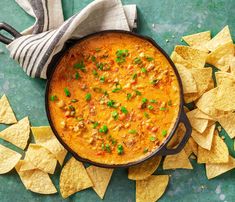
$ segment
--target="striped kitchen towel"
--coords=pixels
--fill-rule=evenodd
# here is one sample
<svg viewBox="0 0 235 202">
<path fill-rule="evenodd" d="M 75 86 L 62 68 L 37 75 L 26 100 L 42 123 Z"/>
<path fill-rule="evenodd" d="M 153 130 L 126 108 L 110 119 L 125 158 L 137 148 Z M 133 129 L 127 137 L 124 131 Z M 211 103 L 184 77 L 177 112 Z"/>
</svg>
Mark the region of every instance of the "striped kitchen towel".
<svg viewBox="0 0 235 202">
<path fill-rule="evenodd" d="M 36 21 L 34 25 L 21 33 L 24 35 L 16 39 L 11 43 L 7 47 L 10 52 L 10 56 L 20 64 L 20 65 L 27 74 L 32 77 L 37 77 L 46 79 L 47 75 L 47 68 L 54 55 L 60 51 L 63 47 L 65 42 L 69 39 L 80 38 L 86 35 L 99 31 L 111 29 L 131 30 L 137 27 L 136 22 L 137 14 L 135 5 L 127 5 L 123 6 L 120 0 L 95 0 L 78 13 L 74 15 L 64 22 L 64 19 L 62 9 L 61 0 L 16 0 L 17 3 L 31 16 L 35 17 Z"/>
</svg>

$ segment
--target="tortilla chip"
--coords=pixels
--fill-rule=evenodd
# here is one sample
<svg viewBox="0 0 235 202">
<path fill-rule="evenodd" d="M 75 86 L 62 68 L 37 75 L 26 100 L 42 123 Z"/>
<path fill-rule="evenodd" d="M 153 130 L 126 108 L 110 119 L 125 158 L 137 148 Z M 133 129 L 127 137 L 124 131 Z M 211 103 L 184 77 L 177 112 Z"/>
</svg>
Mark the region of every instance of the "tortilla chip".
<svg viewBox="0 0 235 202">
<path fill-rule="evenodd" d="M 210 79 L 207 89 L 205 90 L 208 91 L 214 88 L 215 86 L 213 78 Z"/>
<path fill-rule="evenodd" d="M 200 133 L 203 133 L 206 129 L 208 125 L 208 120 L 206 119 L 200 119 L 195 117 L 196 112 L 197 114 L 197 109 L 195 109 L 191 111 L 186 114 L 190 122 L 192 127 L 197 131 Z"/>
<path fill-rule="evenodd" d="M 219 72 L 215 72 L 215 75 L 217 86 L 221 85 L 225 80 L 228 80 L 232 82 L 235 82 L 235 78 L 233 74 L 227 72 L 217 71 Z"/>
<path fill-rule="evenodd" d="M 34 144 L 30 144 L 26 153 L 26 158 L 34 167 L 35 168 L 39 169 L 47 173 L 53 174 L 55 170 L 57 164 L 57 160 L 56 160 L 54 155 L 48 150 L 47 149 L 40 145 Z M 27 170 L 26 166 L 24 166 L 22 170 Z M 32 169 L 29 164 L 28 166 L 30 167 L 28 169 Z"/>
<path fill-rule="evenodd" d="M 172 61 L 176 64 L 180 64 L 189 69 L 194 68 L 195 68 L 192 64 L 183 58 L 177 53 L 174 51 L 173 51 L 170 57 L 171 57 Z"/>
<path fill-rule="evenodd" d="M 13 144 L 22 149 L 25 149 L 25 146 L 26 148 L 30 133 L 30 125 L 28 117 L 25 117 L 17 123 L 11 126 L 10 126 L 4 130 L 0 132 L 0 138 L 1 138 Z"/>
<path fill-rule="evenodd" d="M 61 172 L 60 179 L 60 188 L 61 194 L 64 199 L 75 193 L 85 189 L 93 186 L 93 185 L 82 163 L 78 161 L 74 158 L 72 157 L 65 165 L 62 170 Z"/>
<path fill-rule="evenodd" d="M 198 50 L 188 46 L 177 45 L 176 47 L 175 45 L 174 51 L 179 55 L 185 60 L 192 64 L 192 66 L 196 67 L 197 68 L 204 68 L 206 60 L 208 54 L 206 52 Z"/>
<path fill-rule="evenodd" d="M 164 193 L 167 187 L 169 180 L 169 176 L 167 175 L 153 175 L 144 180 L 140 180 L 136 181 L 136 202 L 153 202 L 158 200 Z"/>
<path fill-rule="evenodd" d="M 215 119 L 208 115 L 204 113 L 197 108 L 195 110 L 195 115 L 194 113 L 195 118 L 201 119 L 205 119 L 215 121 Z"/>
<path fill-rule="evenodd" d="M 175 133 L 172 137 L 167 145 L 167 148 L 171 148 L 169 149 L 173 148 L 178 145 L 181 141 L 184 135 L 186 130 L 183 124 L 181 123 L 180 123 Z"/>
<path fill-rule="evenodd" d="M 235 136 L 235 113 L 229 113 L 225 115 L 223 115 L 217 118 L 218 121 L 227 133 L 228 134 L 230 138 L 234 138 Z"/>
<path fill-rule="evenodd" d="M 217 110 L 214 106 L 215 98 L 217 93 L 218 87 L 217 87 L 203 94 L 197 102 L 196 105 L 197 106 L 199 110 L 208 115 L 214 118 L 219 117 L 217 116 L 223 115 L 223 112 Z"/>
<path fill-rule="evenodd" d="M 211 179 L 216 177 L 226 172 L 235 168 L 235 159 L 233 157 L 229 156 L 229 161 L 227 163 L 213 164 L 206 164 L 206 174 L 208 179 Z"/>
<path fill-rule="evenodd" d="M 213 138 L 215 129 L 215 124 L 213 124 L 213 125 L 207 128 L 203 133 L 203 134 L 196 132 L 198 131 L 193 130 L 191 135 L 195 142 L 201 147 L 205 149 L 210 150 L 212 145 Z"/>
<path fill-rule="evenodd" d="M 235 57 L 231 58 L 229 66 L 230 66 L 230 70 L 231 74 L 235 76 Z"/>
<path fill-rule="evenodd" d="M 218 86 L 218 88 L 214 103 L 214 107 L 219 110 L 224 111 L 234 111 L 235 109 L 235 82 L 228 80 L 224 80 L 222 84 Z"/>
<path fill-rule="evenodd" d="M 232 40 L 230 32 L 228 25 L 226 26 L 214 37 L 208 42 L 207 41 L 206 47 L 209 49 L 207 50 L 213 51 L 217 49 L 219 47 L 227 43 L 232 42 Z"/>
<path fill-rule="evenodd" d="M 197 92 L 197 86 L 194 78 L 192 74 L 189 69 L 188 69 L 182 65 L 180 64 L 175 64 L 180 76 L 182 82 L 183 88 L 183 92 L 186 93 L 190 93 Z"/>
<path fill-rule="evenodd" d="M 155 156 L 150 159 L 140 164 L 129 168 L 128 171 L 128 178 L 132 180 L 142 180 L 148 177 L 154 173 L 157 169 L 161 161 L 162 157 L 160 156 Z"/>
<path fill-rule="evenodd" d="M 101 167 L 92 166 L 88 166 L 90 167 L 86 168 L 88 174 L 91 180 L 92 181 L 94 186 L 92 187 L 97 194 L 101 199 L 103 199 L 107 188 L 111 178 L 113 171 L 113 169 L 99 168 Z"/>
<path fill-rule="evenodd" d="M 226 44 L 225 44 L 219 47 L 208 55 L 206 61 L 207 63 L 212 65 L 216 67 L 222 71 L 228 71 L 231 61 L 231 60 L 234 56 L 234 50 L 233 43 L 231 42 Z"/>
<path fill-rule="evenodd" d="M 196 155 L 197 157 L 198 150 L 198 146 L 197 144 L 192 137 L 190 137 L 184 148 L 186 155 L 189 157 L 192 153 Z"/>
<path fill-rule="evenodd" d="M 52 131 L 50 126 L 41 126 L 39 127 L 31 127 L 32 132 L 36 143 L 48 149 L 51 153 L 55 155 L 56 158 L 60 164 L 61 166 L 63 163 L 67 152 L 57 139 Z"/>
<path fill-rule="evenodd" d="M 15 166 L 20 160 L 22 155 L 2 145 L 0 145 L 0 174 L 4 174 L 7 173 L 12 170 Z"/>
<path fill-rule="evenodd" d="M 229 154 L 227 146 L 224 142 L 219 136 L 217 132 L 215 132 L 214 135 L 212 143 L 211 150 L 207 150 L 199 146 L 198 149 L 198 163 L 227 163 L 229 159 Z"/>
<path fill-rule="evenodd" d="M 184 149 L 182 151 L 177 154 L 171 155 L 166 156 L 163 162 L 163 170 L 172 169 L 180 169 L 178 168 L 187 169 L 193 169 L 193 168 Z"/>
<path fill-rule="evenodd" d="M 204 31 L 206 32 L 202 32 L 190 35 L 184 36 L 182 38 L 188 45 L 196 49 L 200 49 L 199 50 L 208 52 L 208 50 L 206 46 L 206 43 L 211 40 L 211 32 L 209 31 Z"/>
<path fill-rule="evenodd" d="M 26 188 L 26 189 L 36 193 L 45 194 L 53 194 L 57 192 L 57 191 L 50 178 L 48 174 L 38 169 L 26 171 L 20 171 L 21 164 L 25 161 L 21 160 L 16 166 L 16 170 L 20 177 L 22 182 Z"/>
<path fill-rule="evenodd" d="M 3 95 L 0 100 L 0 123 L 7 124 L 12 124 L 17 122 L 16 118 L 13 111 L 7 98 L 6 95 Z"/>
</svg>

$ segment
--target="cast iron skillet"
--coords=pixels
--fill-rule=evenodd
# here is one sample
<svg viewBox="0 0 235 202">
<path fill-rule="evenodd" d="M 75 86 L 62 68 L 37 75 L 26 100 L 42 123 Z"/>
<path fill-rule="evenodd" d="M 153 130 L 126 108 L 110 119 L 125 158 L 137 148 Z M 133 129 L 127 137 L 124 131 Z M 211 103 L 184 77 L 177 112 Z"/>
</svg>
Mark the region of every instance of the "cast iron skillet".
<svg viewBox="0 0 235 202">
<path fill-rule="evenodd" d="M 82 38 L 74 40 L 68 40 L 65 44 L 63 48 L 59 53 L 54 56 L 48 67 L 47 74 L 47 79 L 48 77 L 45 95 L 45 104 L 48 120 L 53 131 L 57 138 L 60 142 L 76 159 L 80 161 L 89 163 L 97 166 L 104 167 L 108 168 L 127 167 L 133 166 L 143 162 L 153 156 L 157 155 L 161 155 L 163 156 L 175 154 L 181 151 L 187 142 L 192 132 L 192 128 L 188 119 L 184 111 L 183 106 L 184 101 L 183 98 L 183 92 L 182 83 L 180 77 L 176 68 L 172 61 L 166 53 L 154 40 L 149 37 L 140 35 L 132 32 L 120 30 L 107 30 L 88 35 Z M 149 42 L 159 50 L 167 59 L 171 65 L 178 80 L 180 91 L 180 100 L 178 116 L 172 129 L 170 133 L 164 142 L 153 152 L 144 158 L 136 161 L 125 164 L 113 164 L 111 165 L 107 164 L 103 164 L 91 161 L 92 160 L 82 158 L 77 154 L 62 140 L 60 136 L 56 130 L 52 121 L 49 109 L 49 92 L 51 80 L 54 72 L 58 64 L 62 58 L 68 51 L 71 48 L 76 44 L 93 36 L 105 34 L 106 33 L 117 33 L 131 35 L 145 40 Z M 172 149 L 167 148 L 168 143 L 173 136 L 180 122 L 186 127 L 186 131 L 181 141 L 177 147 Z M 22 35 L 9 25 L 5 23 L 0 23 L 0 31 L 4 30 L 11 34 L 15 38 L 22 36 Z M 11 43 L 13 40 L 6 37 L 0 34 L 0 42 L 7 44 Z"/>
</svg>

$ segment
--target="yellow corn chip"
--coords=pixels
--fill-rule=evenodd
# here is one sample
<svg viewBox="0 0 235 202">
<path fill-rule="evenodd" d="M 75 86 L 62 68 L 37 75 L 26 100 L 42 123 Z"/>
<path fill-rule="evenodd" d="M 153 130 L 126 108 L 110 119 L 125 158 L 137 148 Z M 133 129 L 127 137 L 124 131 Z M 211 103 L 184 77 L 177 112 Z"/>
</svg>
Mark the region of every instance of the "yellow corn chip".
<svg viewBox="0 0 235 202">
<path fill-rule="evenodd" d="M 208 55 L 206 62 L 210 64 L 225 72 L 228 71 L 231 61 L 234 56 L 234 50 L 233 43 L 231 42 L 226 44 L 225 44 L 219 47 Z"/>
<path fill-rule="evenodd" d="M 206 43 L 211 40 L 211 32 L 209 31 L 204 31 L 206 32 L 195 33 L 197 34 L 188 35 L 181 38 L 190 46 L 196 49 L 200 49 L 199 50 L 208 52 L 208 50 L 206 46 Z"/>
<path fill-rule="evenodd" d="M 213 125 L 207 128 L 203 133 L 203 134 L 196 132 L 198 131 L 193 130 L 191 135 L 195 142 L 201 147 L 205 149 L 210 150 L 212 145 L 213 138 L 215 129 L 215 124 L 213 124 Z"/>
<path fill-rule="evenodd" d="M 19 162 L 22 155 L 2 145 L 0 145 L 0 174 L 4 174 L 12 170 L 18 162 Z"/>
<path fill-rule="evenodd" d="M 218 121 L 227 133 L 228 134 L 230 138 L 234 138 L 235 136 L 235 113 L 229 112 L 231 113 L 229 113 L 225 115 L 219 116 L 217 119 Z"/>
<path fill-rule="evenodd" d="M 25 149 L 26 146 L 29 138 L 30 130 L 30 126 L 29 122 L 28 117 L 25 117 L 17 123 L 11 126 L 10 126 L 4 130 L 0 132 L 0 138 L 1 138 L 13 144 L 22 149 Z"/>
<path fill-rule="evenodd" d="M 179 73 L 180 77 L 182 81 L 183 89 L 184 93 L 190 93 L 197 92 L 197 86 L 194 78 L 192 74 L 189 69 L 188 69 L 182 65 L 180 64 L 175 64 Z"/>
<path fill-rule="evenodd" d="M 113 169 L 100 168 L 100 167 L 93 166 L 89 166 L 86 170 L 90 178 L 93 183 L 94 186 L 92 187 L 97 194 L 101 199 L 103 199 L 107 188 L 111 178 L 113 171 Z"/>
<path fill-rule="evenodd" d="M 147 178 L 148 179 L 140 180 L 136 181 L 136 202 L 153 202 L 158 200 L 164 193 L 167 187 L 169 180 L 169 176 L 167 175 L 153 175 Z"/>
<path fill-rule="evenodd" d="M 225 26 L 219 33 L 208 42 L 207 41 L 206 48 L 207 46 L 208 50 L 213 51 L 217 49 L 219 47 L 227 43 L 232 42 L 232 40 L 229 28 L 228 26 Z"/>
<path fill-rule="evenodd" d="M 154 173 L 157 169 L 161 161 L 162 156 L 155 156 L 150 159 L 140 164 L 129 168 L 128 171 L 128 178 L 132 180 L 142 180 L 148 177 Z"/>
<path fill-rule="evenodd" d="M 199 146 L 198 149 L 198 163 L 227 163 L 229 159 L 229 154 L 227 146 L 224 142 L 219 136 L 217 132 L 215 132 L 214 135 L 212 143 L 211 150 L 207 150 Z"/>
<path fill-rule="evenodd" d="M 209 87 L 205 90 L 208 91 L 214 88 L 215 87 L 213 78 L 211 78 L 209 82 L 208 86 Z"/>
<path fill-rule="evenodd" d="M 222 84 L 218 86 L 218 88 L 214 103 L 214 107 L 219 110 L 224 111 L 234 111 L 235 109 L 235 82 L 228 80 L 224 80 Z"/>
<path fill-rule="evenodd" d="M 181 141 L 183 136 L 184 136 L 185 132 L 186 129 L 185 129 L 184 125 L 180 123 L 175 133 L 172 137 L 167 145 L 168 148 L 173 148 L 178 145 Z"/>
<path fill-rule="evenodd" d="M 195 68 L 192 64 L 183 58 L 177 53 L 174 51 L 173 51 L 171 55 L 171 57 L 172 61 L 176 64 L 180 64 L 189 69 L 194 68 Z"/>
<path fill-rule="evenodd" d="M 21 164 L 25 161 L 21 160 L 16 166 L 16 170 L 20 177 L 22 182 L 26 188 L 26 189 L 36 193 L 45 194 L 53 194 L 57 192 L 57 191 L 50 178 L 48 174 L 42 171 L 37 169 L 33 170 L 25 171 L 20 171 Z"/>
<path fill-rule="evenodd" d="M 211 179 L 216 177 L 226 172 L 235 168 L 235 159 L 233 157 L 229 156 L 229 161 L 227 163 L 211 164 L 206 164 L 206 174 L 208 179 Z"/>
<path fill-rule="evenodd" d="M 163 162 L 163 168 L 164 170 L 171 169 L 180 169 L 178 168 L 187 169 L 193 169 L 193 168 L 184 149 L 182 151 L 177 154 L 171 155 L 166 156 Z"/>
<path fill-rule="evenodd" d="M 34 144 L 30 144 L 26 153 L 26 158 L 32 165 L 33 163 L 34 168 L 37 168 L 47 173 L 53 174 L 55 170 L 57 162 L 54 155 L 48 150 L 42 146 L 40 145 Z M 22 170 L 27 170 L 26 166 L 24 166 Z M 29 168 L 27 169 L 32 169 L 29 164 Z"/>
<path fill-rule="evenodd" d="M 12 124 L 17 122 L 16 118 L 12 109 L 6 96 L 7 95 L 3 95 L 1 99 L 0 100 L 0 123 L 8 124 Z"/>
<path fill-rule="evenodd" d="M 197 108 L 195 110 L 195 115 L 194 113 L 195 117 L 196 118 L 201 119 L 205 119 L 214 121 L 215 119 L 208 115 L 204 113 Z"/>
<path fill-rule="evenodd" d="M 60 177 L 60 188 L 61 194 L 63 198 L 66 198 L 75 193 L 85 189 L 93 186 L 93 185 L 82 163 L 78 161 L 72 157 L 65 165 L 62 170 Z"/>
<path fill-rule="evenodd" d="M 198 145 L 197 144 L 192 137 L 190 137 L 184 148 L 185 152 L 188 157 L 193 153 L 197 156 Z"/>
<path fill-rule="evenodd" d="M 235 78 L 233 74 L 227 72 L 217 71 L 219 72 L 215 72 L 215 75 L 217 86 L 221 85 L 225 80 L 228 80 L 232 82 L 235 82 Z"/>
<path fill-rule="evenodd" d="M 206 129 L 208 125 L 208 121 L 209 120 L 205 119 L 196 118 L 195 115 L 197 113 L 197 109 L 193 110 L 187 113 L 187 116 L 190 122 L 192 127 L 197 131 L 200 133 L 203 133 Z"/>
<path fill-rule="evenodd" d="M 31 127 L 32 132 L 36 143 L 39 145 L 41 145 L 46 148 L 53 154 L 54 154 L 57 160 L 59 161 L 60 165 L 62 165 L 64 161 L 65 155 L 66 157 L 67 152 L 64 148 L 59 142 L 55 136 L 53 132 L 49 126 L 42 126 L 38 127 Z"/>
<path fill-rule="evenodd" d="M 193 66 L 197 68 L 203 68 L 205 65 L 206 59 L 208 54 L 206 52 L 198 50 L 188 46 L 177 45 L 176 47 L 175 45 L 174 51 L 179 55 L 185 60 L 191 63 L 192 65 Z"/>
</svg>

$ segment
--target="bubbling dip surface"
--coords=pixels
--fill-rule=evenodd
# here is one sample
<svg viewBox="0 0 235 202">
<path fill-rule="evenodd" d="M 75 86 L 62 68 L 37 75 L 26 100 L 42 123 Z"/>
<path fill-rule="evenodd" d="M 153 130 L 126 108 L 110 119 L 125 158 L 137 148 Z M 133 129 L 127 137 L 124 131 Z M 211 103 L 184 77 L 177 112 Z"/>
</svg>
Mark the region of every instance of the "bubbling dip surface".
<svg viewBox="0 0 235 202">
<path fill-rule="evenodd" d="M 180 93 L 179 85 L 175 74 L 169 62 L 161 52 L 149 42 L 143 39 L 128 34 L 118 33 L 102 33 L 104 34 L 94 35 L 81 41 L 74 46 L 66 53 L 58 64 L 52 78 L 49 89 L 49 109 L 53 125 L 61 138 L 71 149 L 81 157 L 98 163 L 107 164 L 124 164 L 136 161 L 148 155 L 159 147 L 171 131 L 179 113 Z"/>
</svg>

